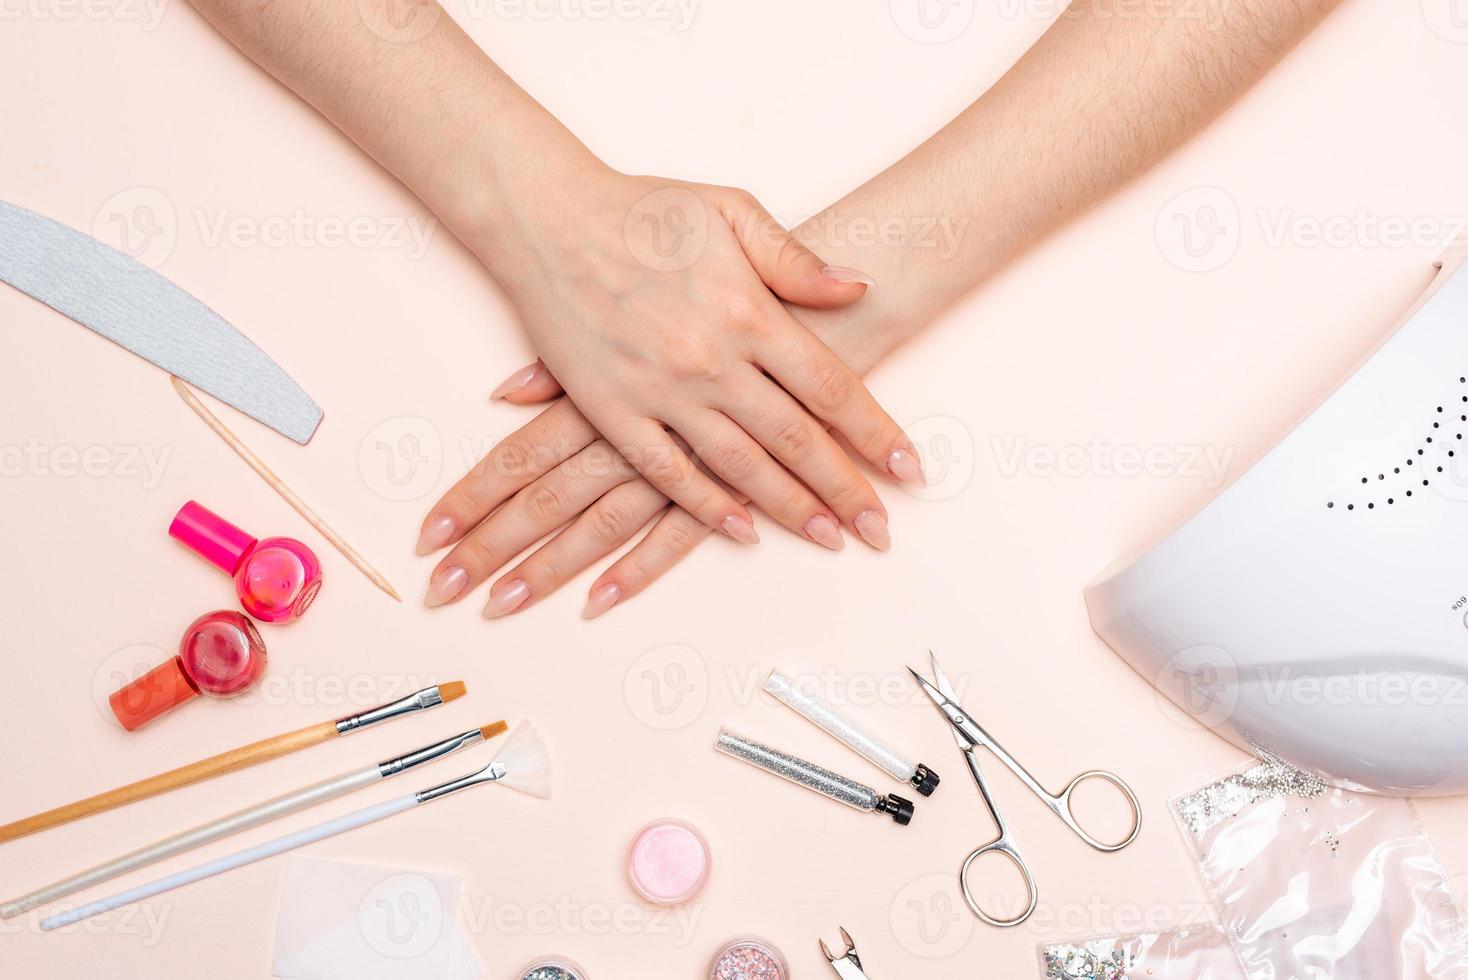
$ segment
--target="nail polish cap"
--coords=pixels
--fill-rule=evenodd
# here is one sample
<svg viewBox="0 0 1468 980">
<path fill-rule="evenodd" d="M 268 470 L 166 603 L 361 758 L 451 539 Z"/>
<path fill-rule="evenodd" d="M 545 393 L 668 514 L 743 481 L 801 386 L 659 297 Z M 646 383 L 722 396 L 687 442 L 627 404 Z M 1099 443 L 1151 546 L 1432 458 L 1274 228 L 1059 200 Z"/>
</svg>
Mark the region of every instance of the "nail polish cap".
<svg viewBox="0 0 1468 980">
<path fill-rule="evenodd" d="M 125 730 L 134 731 L 161 715 L 199 696 L 199 692 L 181 666 L 179 659 L 175 656 L 112 694 L 108 701 L 116 718 Z"/>
<path fill-rule="evenodd" d="M 189 501 L 178 511 L 169 528 L 169 535 L 227 573 L 233 575 L 245 553 L 255 544 L 257 539 L 194 501 Z"/>
</svg>

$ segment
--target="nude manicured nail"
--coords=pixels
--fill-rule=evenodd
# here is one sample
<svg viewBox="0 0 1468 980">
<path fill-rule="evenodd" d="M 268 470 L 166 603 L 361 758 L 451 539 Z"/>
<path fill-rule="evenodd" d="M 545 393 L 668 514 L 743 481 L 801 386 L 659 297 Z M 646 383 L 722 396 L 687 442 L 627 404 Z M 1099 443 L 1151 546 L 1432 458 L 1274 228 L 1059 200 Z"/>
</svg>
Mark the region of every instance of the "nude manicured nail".
<svg viewBox="0 0 1468 980">
<path fill-rule="evenodd" d="M 454 600 L 463 592 L 468 582 L 468 575 L 465 569 L 457 566 L 449 566 L 442 569 L 432 577 L 425 599 L 425 605 L 430 608 L 436 607 Z"/>
<path fill-rule="evenodd" d="M 804 526 L 804 532 L 813 541 L 833 551 L 841 551 L 844 547 L 844 539 L 836 523 L 829 517 L 823 514 L 818 514 L 809 519 Z"/>
<path fill-rule="evenodd" d="M 857 515 L 853 521 L 853 526 L 861 537 L 870 545 L 878 550 L 885 551 L 890 550 L 891 540 L 888 525 L 882 514 L 875 510 L 866 510 Z"/>
<path fill-rule="evenodd" d="M 452 519 L 446 516 L 441 516 L 434 519 L 424 526 L 416 546 L 416 553 L 421 556 L 429 554 L 447 545 L 454 534 L 454 525 Z"/>
<path fill-rule="evenodd" d="M 859 283 L 870 287 L 876 285 L 876 281 L 870 276 L 858 270 L 846 267 L 836 266 L 826 266 L 821 271 L 824 276 L 840 283 Z"/>
<path fill-rule="evenodd" d="M 604 613 L 619 601 L 622 596 L 621 589 L 616 584 L 608 583 L 598 587 L 591 592 L 587 603 L 582 612 L 582 618 L 588 620 L 596 618 Z"/>
<path fill-rule="evenodd" d="M 720 523 L 721 529 L 729 536 L 742 543 L 751 545 L 758 544 L 760 539 L 751 522 L 747 519 L 738 515 L 728 515 Z"/>
<path fill-rule="evenodd" d="M 483 613 L 485 618 L 492 619 L 512 613 L 525 603 L 530 596 L 529 586 L 522 580 L 516 580 L 510 583 L 497 585 L 491 594 Z"/>
<path fill-rule="evenodd" d="M 491 400 L 500 399 L 523 388 L 531 382 L 540 368 L 539 361 L 514 373 L 498 386 L 491 394 Z"/>
<path fill-rule="evenodd" d="M 910 484 L 922 487 L 927 486 L 921 463 L 915 450 L 903 449 L 898 449 L 889 456 L 887 462 L 887 468 L 890 474 L 901 483 Z"/>
</svg>

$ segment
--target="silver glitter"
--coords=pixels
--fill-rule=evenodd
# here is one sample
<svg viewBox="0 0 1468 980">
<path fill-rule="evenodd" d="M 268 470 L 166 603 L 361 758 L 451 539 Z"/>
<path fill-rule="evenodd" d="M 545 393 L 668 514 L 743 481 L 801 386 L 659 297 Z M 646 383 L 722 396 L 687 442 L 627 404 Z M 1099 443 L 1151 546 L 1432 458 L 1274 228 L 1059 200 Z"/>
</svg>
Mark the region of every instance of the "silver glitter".
<svg viewBox="0 0 1468 980">
<path fill-rule="evenodd" d="M 1332 858 L 1337 855 L 1340 844 L 1340 840 L 1337 834 L 1333 832 L 1327 831 L 1324 834 L 1322 839 L 1331 852 Z"/>
<path fill-rule="evenodd" d="M 815 693 L 802 688 L 789 678 L 777 671 L 772 671 L 763 687 L 766 691 L 895 778 L 905 782 L 912 779 L 917 770 L 917 764 L 889 746 L 858 723 L 842 714 Z"/>
<path fill-rule="evenodd" d="M 1130 964 L 1127 952 L 1111 940 L 1096 940 L 1081 946 L 1062 944 L 1046 947 L 1044 953 L 1046 980 L 1127 980 Z"/>
<path fill-rule="evenodd" d="M 724 730 L 720 734 L 716 743 L 717 750 L 859 810 L 872 811 L 877 807 L 879 796 L 875 790 L 806 761 L 752 741 Z"/>
<path fill-rule="evenodd" d="M 1182 822 L 1196 835 L 1200 835 L 1258 802 L 1279 797 L 1313 799 L 1325 793 L 1327 786 L 1319 777 L 1300 770 L 1277 758 L 1265 756 L 1257 766 L 1231 775 L 1176 800 L 1175 808 Z"/>
<path fill-rule="evenodd" d="M 523 976 L 522 980 L 582 980 L 578 975 L 570 971 L 554 965 L 547 965 L 533 968 Z"/>
</svg>

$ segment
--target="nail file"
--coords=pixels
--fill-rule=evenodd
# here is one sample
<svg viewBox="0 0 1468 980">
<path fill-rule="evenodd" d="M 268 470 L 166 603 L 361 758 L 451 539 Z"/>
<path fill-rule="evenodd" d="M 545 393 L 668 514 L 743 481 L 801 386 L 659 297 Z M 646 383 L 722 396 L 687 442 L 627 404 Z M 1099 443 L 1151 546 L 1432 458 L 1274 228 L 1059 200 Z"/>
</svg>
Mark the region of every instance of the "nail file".
<svg viewBox="0 0 1468 980">
<path fill-rule="evenodd" d="M 91 237 L 28 210 L 0 201 L 0 279 L 79 323 L 303 445 L 310 440 L 322 418 L 322 410 L 280 366 L 228 322 L 177 285 L 131 257 Z"/>
</svg>

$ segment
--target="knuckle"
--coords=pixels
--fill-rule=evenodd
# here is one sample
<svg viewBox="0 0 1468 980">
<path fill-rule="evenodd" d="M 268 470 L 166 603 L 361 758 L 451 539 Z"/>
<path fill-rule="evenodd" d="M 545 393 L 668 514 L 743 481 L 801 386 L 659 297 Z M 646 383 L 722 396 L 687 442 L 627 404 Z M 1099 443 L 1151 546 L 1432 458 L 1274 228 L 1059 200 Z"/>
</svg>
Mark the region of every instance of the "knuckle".
<svg viewBox="0 0 1468 980">
<path fill-rule="evenodd" d="M 449 561 L 448 564 L 462 564 L 479 570 L 486 574 L 499 566 L 499 562 L 495 550 L 486 536 L 476 535 L 464 539 L 456 550 L 459 561 Z"/>
<path fill-rule="evenodd" d="M 538 482 L 525 490 L 524 505 L 527 513 L 532 519 L 540 521 L 558 519 L 564 514 L 566 506 L 563 491 L 551 484 L 543 482 Z"/>
<path fill-rule="evenodd" d="M 701 538 L 701 534 L 697 533 L 689 521 L 670 518 L 665 523 L 660 539 L 663 547 L 666 551 L 676 554 L 680 554 L 691 550 Z"/>
<path fill-rule="evenodd" d="M 819 410 L 828 413 L 840 412 L 850 405 L 855 394 L 856 385 L 850 373 L 835 365 L 827 365 L 817 370 L 812 380 L 812 391 Z"/>
<path fill-rule="evenodd" d="M 533 455 L 526 447 L 514 442 L 506 442 L 495 448 L 483 462 L 483 475 L 494 475 L 511 478 L 516 478 L 530 472 Z"/>
<path fill-rule="evenodd" d="M 670 451 L 659 451 L 649 455 L 644 462 L 644 473 L 653 484 L 660 488 L 669 488 L 676 491 L 686 485 L 689 479 L 689 468 L 684 462 L 681 456 Z"/>
<path fill-rule="evenodd" d="M 793 268 L 805 258 L 807 251 L 803 244 L 793 237 L 785 236 L 777 255 L 777 263 L 780 268 L 785 269 Z"/>
<path fill-rule="evenodd" d="M 743 442 L 734 442 L 719 447 L 714 453 L 713 462 L 720 475 L 729 482 L 742 482 L 755 471 L 759 463 L 759 456 L 751 445 Z"/>
<path fill-rule="evenodd" d="M 805 419 L 795 418 L 782 421 L 776 428 L 773 434 L 773 443 L 779 457 L 793 463 L 798 463 L 808 457 L 814 444 L 814 437 L 809 423 Z"/>
<path fill-rule="evenodd" d="M 826 493 L 827 503 L 838 511 L 848 510 L 853 504 L 865 501 L 869 495 L 867 483 L 853 472 L 839 478 Z"/>
<path fill-rule="evenodd" d="M 605 546 L 614 546 L 627 538 L 631 532 L 631 515 L 625 507 L 607 503 L 600 503 L 588 515 L 588 531 L 595 540 Z"/>
</svg>

